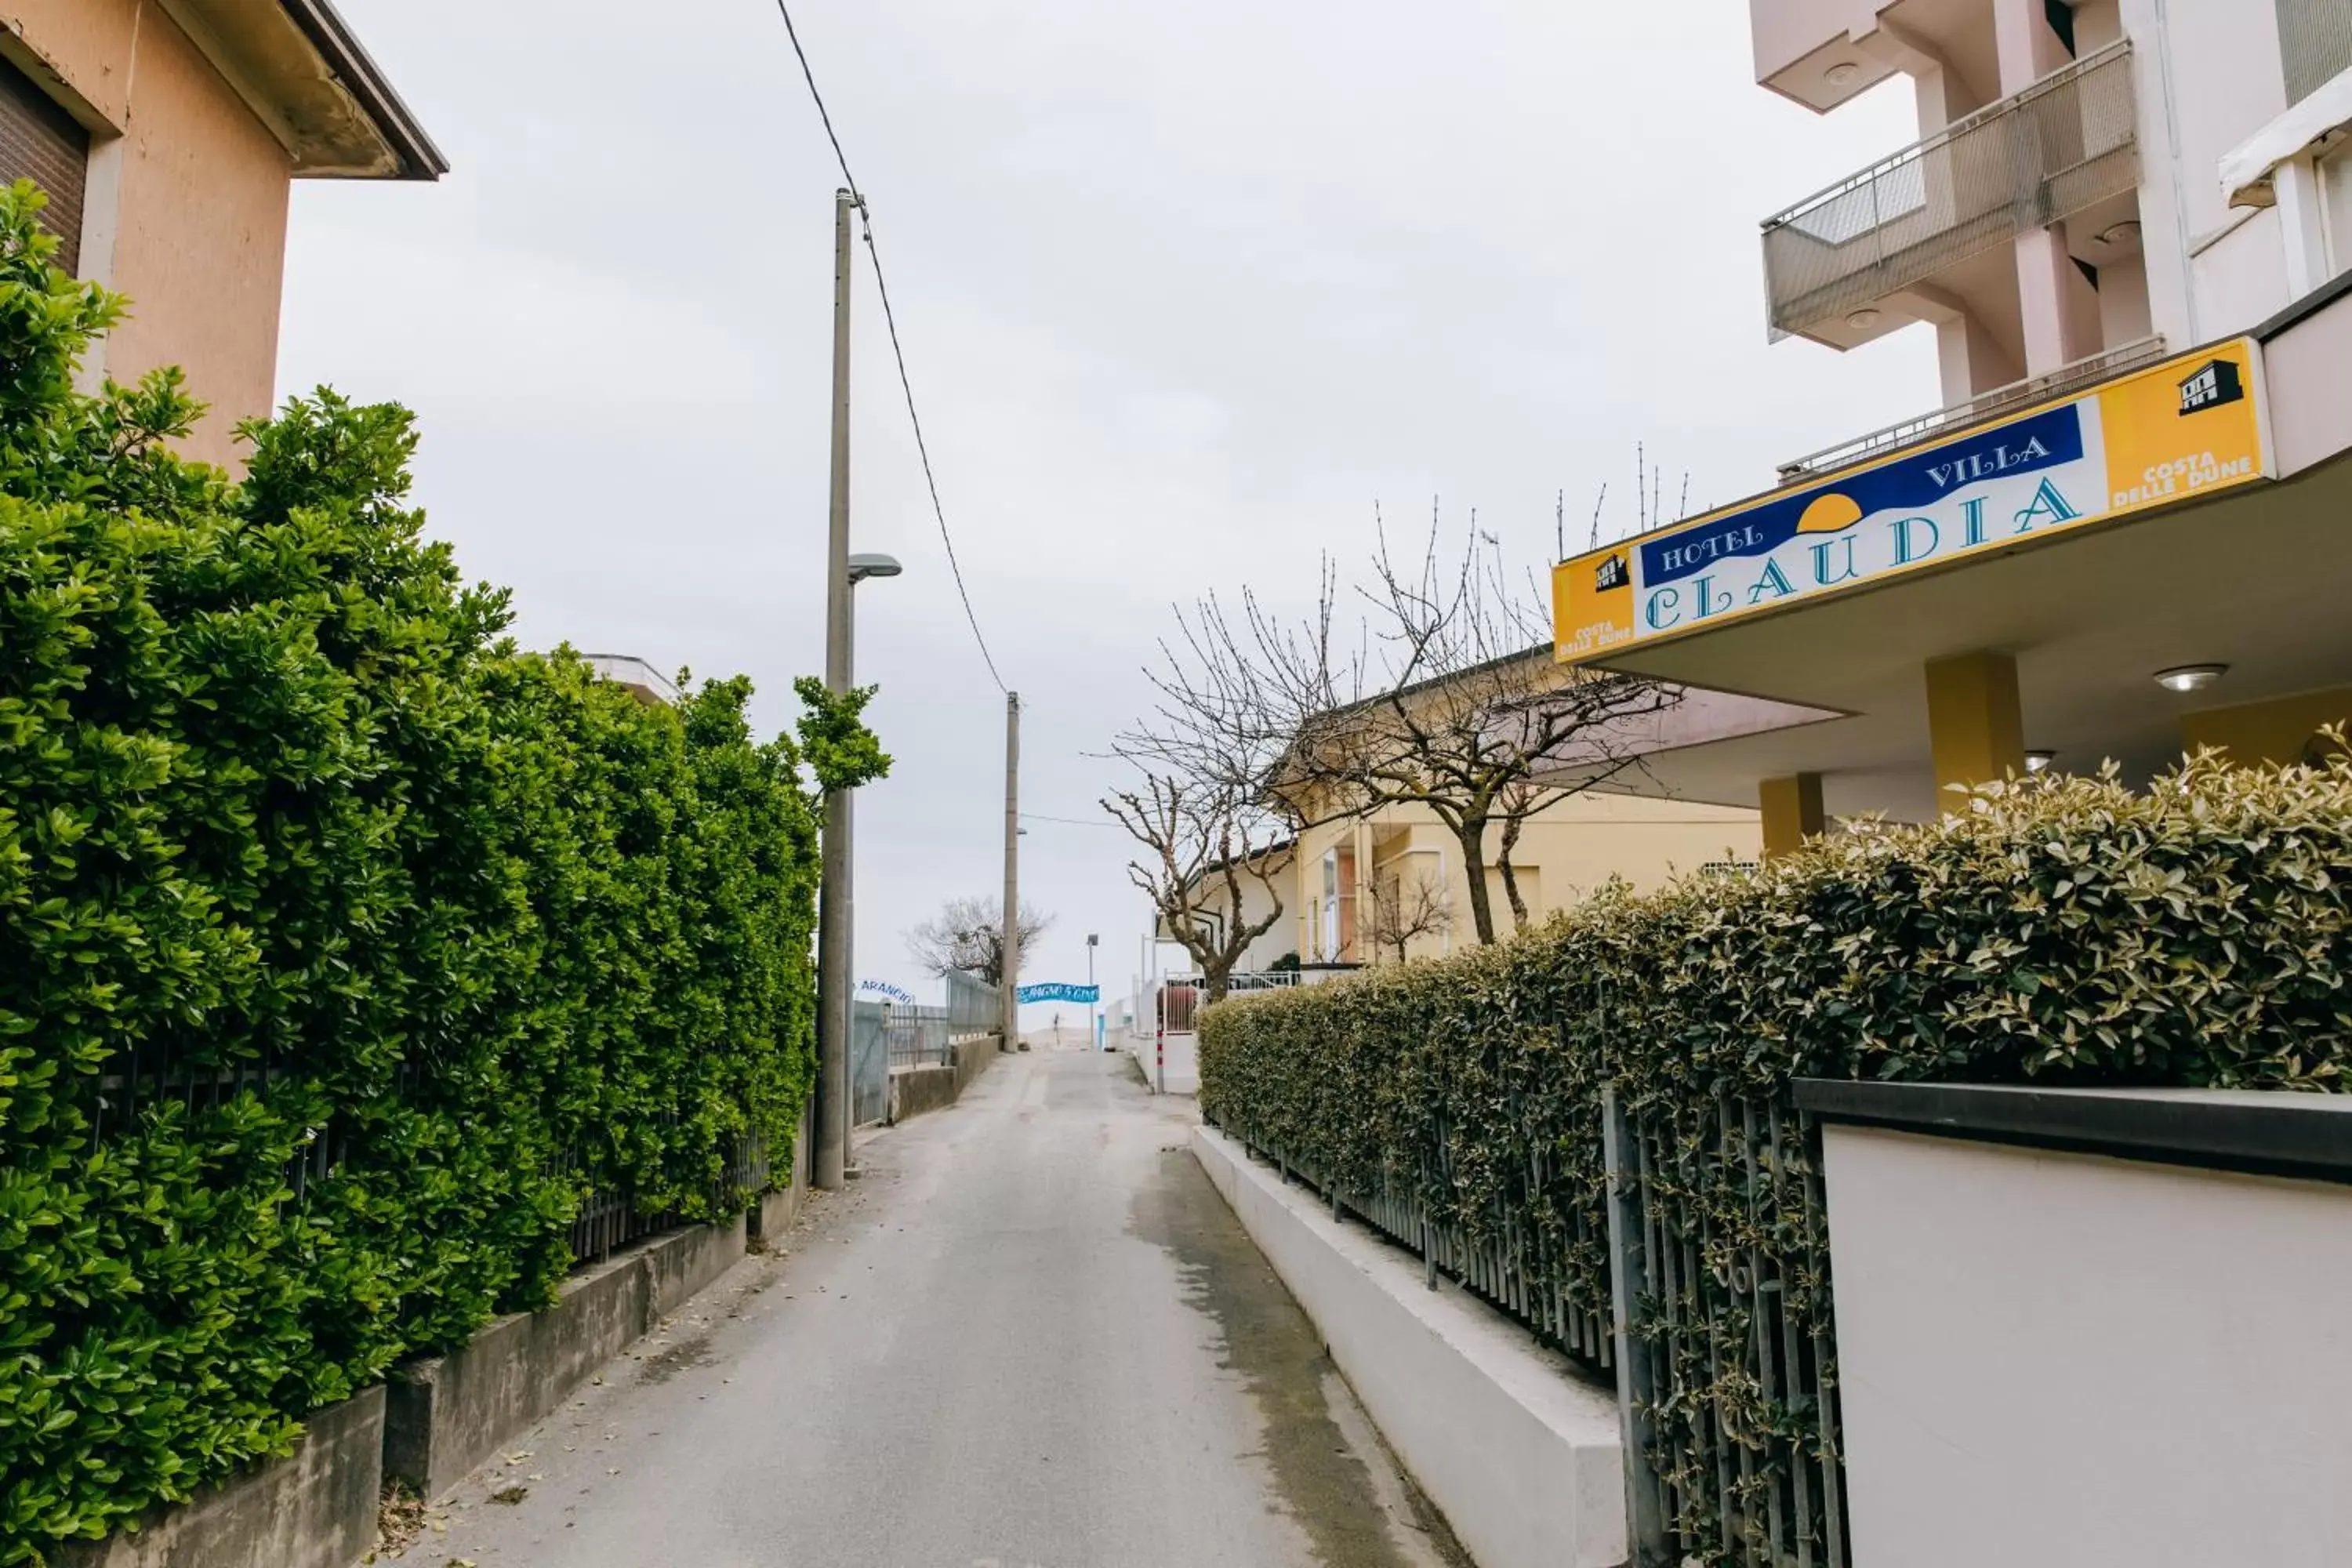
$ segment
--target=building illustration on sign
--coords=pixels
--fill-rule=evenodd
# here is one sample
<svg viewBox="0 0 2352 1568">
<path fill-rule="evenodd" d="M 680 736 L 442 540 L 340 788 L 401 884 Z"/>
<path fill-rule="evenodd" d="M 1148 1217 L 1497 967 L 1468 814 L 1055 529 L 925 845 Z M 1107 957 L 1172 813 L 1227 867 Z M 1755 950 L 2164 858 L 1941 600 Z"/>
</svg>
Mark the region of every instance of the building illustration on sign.
<svg viewBox="0 0 2352 1568">
<path fill-rule="evenodd" d="M 2236 364 L 2227 360 L 2215 359 L 2180 383 L 2180 414 L 2184 416 L 2208 409 L 2240 401 L 2244 395 L 2243 380 Z"/>
<path fill-rule="evenodd" d="M 2252 482 L 2269 474 L 2254 343 L 2242 339 L 2144 371 L 2086 395 L 2052 405 L 1563 562 L 1555 574 L 1556 655 L 1563 663 L 1591 659 L 1618 647 L 1689 634 L 1725 620 L 1879 583 L 1894 575 L 2023 543 L 2189 495 Z"/>
</svg>

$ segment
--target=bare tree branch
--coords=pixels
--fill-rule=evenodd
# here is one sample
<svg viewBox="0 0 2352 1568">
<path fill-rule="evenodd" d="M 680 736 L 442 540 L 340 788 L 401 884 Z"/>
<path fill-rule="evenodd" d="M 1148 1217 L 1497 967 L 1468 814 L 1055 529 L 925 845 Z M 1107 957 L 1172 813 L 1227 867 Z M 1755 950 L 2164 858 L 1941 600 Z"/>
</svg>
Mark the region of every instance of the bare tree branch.
<svg viewBox="0 0 2352 1568">
<path fill-rule="evenodd" d="M 995 896 L 949 899 L 939 914 L 903 933 L 910 955 L 931 975 L 943 978 L 951 972 L 968 973 L 992 987 L 1001 985 L 1003 966 L 1003 900 Z M 1055 917 L 1036 910 L 1024 902 L 1021 910 L 1019 941 L 1024 953 L 1052 926 Z"/>
<path fill-rule="evenodd" d="M 1327 557 L 1314 611 L 1295 622 L 1277 617 L 1245 586 L 1234 610 L 1214 592 L 1177 616 L 1179 634 L 1162 644 L 1163 664 L 1150 674 L 1159 700 L 1153 711 L 1120 739 L 1119 751 L 1151 773 L 1208 792 L 1223 809 L 1255 808 L 1292 835 L 1318 825 L 1404 807 L 1435 818 L 1462 845 L 1473 925 L 1481 942 L 1496 940 L 1487 881 L 1489 827 L 1506 830 L 1505 868 L 1526 819 L 1631 767 L 1655 716 L 1680 700 L 1678 689 L 1627 676 L 1560 668 L 1551 659 L 1549 599 L 1534 582 L 1509 571 L 1499 541 L 1470 521 L 1455 554 L 1434 504 L 1428 540 L 1409 558 L 1398 554 L 1377 507 L 1371 573 L 1349 592 L 1361 616 L 1350 654 L 1338 626 L 1339 574 Z M 1513 868 L 1501 879 L 1518 923 L 1527 919 Z M 1645 513 L 1656 501 L 1656 477 L 1645 473 L 1638 490 Z"/>
<path fill-rule="evenodd" d="M 1453 931 L 1456 917 L 1445 889 L 1437 880 L 1416 868 L 1409 880 L 1402 871 L 1376 879 L 1371 890 L 1367 931 L 1370 941 L 1383 948 L 1393 949 L 1399 963 L 1407 961 L 1411 942 L 1420 937 L 1444 934 Z"/>
<path fill-rule="evenodd" d="M 1131 882 L 1151 900 L 1166 938 L 1182 945 L 1201 969 L 1211 1003 L 1224 998 L 1232 974 L 1253 943 L 1282 920 L 1284 905 L 1277 879 L 1291 867 L 1291 839 L 1281 816 L 1259 806 L 1247 785 L 1217 771 L 1185 773 L 1167 767 L 1165 758 L 1130 756 L 1142 773 L 1138 786 L 1111 792 L 1100 804 L 1145 852 L 1128 867 Z M 1247 910 L 1251 885 L 1265 895 L 1265 913 L 1253 917 Z"/>
</svg>

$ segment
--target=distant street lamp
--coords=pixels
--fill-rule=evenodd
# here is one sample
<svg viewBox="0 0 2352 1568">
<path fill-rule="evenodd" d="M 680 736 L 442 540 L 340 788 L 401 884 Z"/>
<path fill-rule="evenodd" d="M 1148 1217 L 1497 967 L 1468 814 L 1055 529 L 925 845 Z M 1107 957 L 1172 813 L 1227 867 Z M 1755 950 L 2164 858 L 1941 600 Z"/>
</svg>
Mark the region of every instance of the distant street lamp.
<svg viewBox="0 0 2352 1568">
<path fill-rule="evenodd" d="M 1099 934 L 1090 933 L 1086 937 L 1088 968 L 1087 976 L 1089 991 L 1096 987 L 1096 950 L 1099 942 Z M 1098 998 L 1090 1005 L 1090 1022 L 1092 1026 L 1089 1049 L 1100 1049 L 1103 1031 L 1099 1022 L 1100 1006 Z"/>
</svg>

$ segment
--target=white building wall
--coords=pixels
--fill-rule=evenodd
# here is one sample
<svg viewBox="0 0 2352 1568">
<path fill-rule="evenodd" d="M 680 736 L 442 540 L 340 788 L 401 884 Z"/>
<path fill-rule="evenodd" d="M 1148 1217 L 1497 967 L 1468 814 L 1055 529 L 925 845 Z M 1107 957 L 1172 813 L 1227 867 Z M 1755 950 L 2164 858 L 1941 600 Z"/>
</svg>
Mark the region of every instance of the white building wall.
<svg viewBox="0 0 2352 1568">
<path fill-rule="evenodd" d="M 1823 1138 L 1853 1558 L 1859 1568 L 2212 1568 L 2224 1563 L 2314 1568 L 2351 1563 L 2352 1353 L 2352 1189 L 1832 1125 Z"/>
</svg>

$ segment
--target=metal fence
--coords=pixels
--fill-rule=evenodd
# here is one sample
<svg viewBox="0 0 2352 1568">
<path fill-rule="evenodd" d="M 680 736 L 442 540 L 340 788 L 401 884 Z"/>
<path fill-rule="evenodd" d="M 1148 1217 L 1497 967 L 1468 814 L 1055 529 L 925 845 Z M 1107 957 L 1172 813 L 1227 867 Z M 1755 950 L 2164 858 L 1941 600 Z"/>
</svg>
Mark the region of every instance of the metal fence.
<svg viewBox="0 0 2352 1568">
<path fill-rule="evenodd" d="M 951 972 L 946 976 L 949 1030 L 950 1040 L 999 1033 L 1003 1026 L 1002 996 L 1000 990 L 966 973 Z"/>
<path fill-rule="evenodd" d="M 1198 1009 L 1207 1005 L 1208 981 L 1201 975 L 1172 975 L 1136 977 L 1131 1027 L 1140 1034 L 1160 1027 L 1178 1034 L 1196 1031 Z M 1299 971 L 1236 972 L 1227 977 L 1228 996 L 1295 987 L 1300 981 Z"/>
<path fill-rule="evenodd" d="M 570 1231 L 570 1244 L 576 1266 L 603 1261 L 618 1248 L 688 1223 L 677 1209 L 642 1210 L 626 1191 L 599 1185 L 592 1188 L 583 1200 Z M 737 1141 L 721 1189 L 737 1193 L 761 1194 L 770 1186 L 772 1173 L 765 1140 L 756 1134 Z"/>
<path fill-rule="evenodd" d="M 891 1004 L 885 1006 L 884 1028 L 889 1068 L 929 1066 L 952 1066 L 954 1061 L 950 1009 Z"/>
<path fill-rule="evenodd" d="M 1617 1381 L 1628 1456 L 1629 1521 L 1641 1563 L 1698 1562 L 1760 1568 L 1848 1568 L 1849 1559 L 1829 1281 L 1830 1267 L 1817 1129 L 1787 1103 L 1719 1100 L 1696 1127 L 1658 1125 L 1629 1113 L 1612 1092 L 1604 1097 L 1603 1131 Z"/>
<path fill-rule="evenodd" d="M 856 1000 L 851 1003 L 849 1070 L 852 1121 L 857 1127 L 879 1123 L 887 1119 L 890 1059 L 885 1005 L 877 1002 Z"/>
<path fill-rule="evenodd" d="M 1692 1563 L 1752 1568 L 1850 1568 L 1818 1136 L 1809 1120 L 1784 1103 L 1727 1100 L 1672 1124 L 1630 1113 L 1607 1091 L 1584 1135 L 1568 1138 L 1531 1131 L 1520 1151 L 1459 1150 L 1444 1126 L 1433 1128 L 1420 1168 L 1386 1172 L 1370 1190 L 1346 1189 L 1255 1127 L 1221 1122 L 1223 1131 L 1326 1198 L 1335 1218 L 1356 1215 L 1418 1256 L 1433 1289 L 1442 1273 L 1505 1311 L 1589 1369 L 1614 1378 L 1626 1436 L 1629 1524 L 1642 1567 Z M 1489 1210 L 1469 1217 L 1431 1199 L 1465 1190 L 1475 1173 L 1454 1169 L 1455 1155 L 1479 1163 L 1475 1179 L 1494 1194 Z"/>
<path fill-rule="evenodd" d="M 2135 188 L 2140 179 L 2130 42 L 2124 39 L 1833 185 L 1766 222 L 1763 239 L 1770 321 L 1776 337 L 1806 331 L 1933 277 L 1969 256 Z"/>
</svg>

